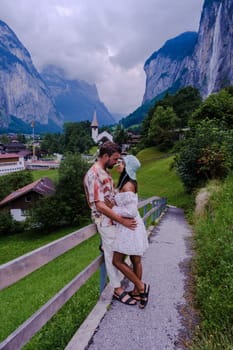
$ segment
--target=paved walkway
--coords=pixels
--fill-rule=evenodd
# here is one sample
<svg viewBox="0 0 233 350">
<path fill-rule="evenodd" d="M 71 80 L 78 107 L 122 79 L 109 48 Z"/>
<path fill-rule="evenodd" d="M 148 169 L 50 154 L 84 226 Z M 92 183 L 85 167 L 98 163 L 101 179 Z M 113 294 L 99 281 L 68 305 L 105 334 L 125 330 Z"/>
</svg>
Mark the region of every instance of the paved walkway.
<svg viewBox="0 0 233 350">
<path fill-rule="evenodd" d="M 65 350 L 120 350 L 124 349 L 131 350 L 145 350 L 186 349 L 181 345 L 180 336 L 185 333 L 185 327 L 182 321 L 182 316 L 179 311 L 185 308 L 186 301 L 184 297 L 186 281 L 185 271 L 184 267 L 191 258 L 191 252 L 189 248 L 188 239 L 191 235 L 191 230 L 186 221 L 182 210 L 175 207 L 169 207 L 168 211 L 164 216 L 158 226 L 154 228 L 150 237 L 150 245 L 143 259 L 143 280 L 151 285 L 149 300 L 147 307 L 143 310 L 136 306 L 126 306 L 114 300 L 109 308 L 109 300 L 112 292 L 108 285 L 103 298 L 97 306 L 94 312 L 79 330 Z M 131 290 L 132 286 L 130 282 L 126 288 Z M 99 322 L 98 318 L 101 314 L 103 312 L 102 320 Z M 91 329 L 96 322 L 98 322 L 96 329 Z"/>
</svg>

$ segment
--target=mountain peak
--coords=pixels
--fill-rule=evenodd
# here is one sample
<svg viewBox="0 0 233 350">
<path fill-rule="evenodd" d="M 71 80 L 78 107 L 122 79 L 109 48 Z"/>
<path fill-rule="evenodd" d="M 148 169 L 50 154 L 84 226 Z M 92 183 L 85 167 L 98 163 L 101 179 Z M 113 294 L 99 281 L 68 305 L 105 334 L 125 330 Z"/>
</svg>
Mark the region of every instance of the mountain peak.
<svg viewBox="0 0 233 350">
<path fill-rule="evenodd" d="M 150 64 L 151 61 L 155 59 L 160 55 L 162 56 L 166 56 L 172 59 L 183 59 L 184 57 L 192 55 L 198 38 L 198 36 L 197 32 L 192 32 L 188 31 L 188 32 L 181 33 L 181 34 L 171 39 L 167 40 L 163 46 L 157 51 L 152 54 L 145 62 L 145 66 Z"/>
</svg>

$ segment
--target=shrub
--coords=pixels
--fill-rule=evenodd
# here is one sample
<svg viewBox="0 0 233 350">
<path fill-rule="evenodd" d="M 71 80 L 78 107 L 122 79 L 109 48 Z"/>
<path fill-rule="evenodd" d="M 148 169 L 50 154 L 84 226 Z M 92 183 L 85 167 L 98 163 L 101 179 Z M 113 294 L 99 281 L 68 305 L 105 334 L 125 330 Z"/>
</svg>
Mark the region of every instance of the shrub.
<svg viewBox="0 0 233 350">
<path fill-rule="evenodd" d="M 84 192 L 83 181 L 84 176 L 88 168 L 88 165 L 86 161 L 82 159 L 80 154 L 67 154 L 59 169 L 59 174 L 58 183 L 56 187 L 56 194 L 51 197 L 41 199 L 31 210 L 31 217 L 27 223 L 30 228 L 34 227 L 43 231 L 45 229 L 53 229 L 62 225 L 79 225 L 84 217 L 90 215 L 86 200 L 86 197 Z"/>
<path fill-rule="evenodd" d="M 233 168 L 233 162 L 232 158 L 233 150 L 233 130 L 225 130 L 220 123 L 215 120 L 204 120 L 198 124 L 195 128 L 191 129 L 185 137 L 185 139 L 180 142 L 178 153 L 175 160 L 177 171 L 187 191 L 191 191 L 200 186 L 205 184 L 208 180 L 215 179 L 222 179 L 226 177 Z"/>
<path fill-rule="evenodd" d="M 0 234 L 3 235 L 5 234 L 12 233 L 14 226 L 12 217 L 9 211 L 5 210 L 1 211 L 0 212 Z"/>
<path fill-rule="evenodd" d="M 22 187 L 34 181 L 31 172 L 24 170 L 26 171 L 20 171 L 5 175 L 1 176 L 0 179 L 0 199 L 2 199 L 9 194 L 14 191 L 21 187 Z"/>
</svg>

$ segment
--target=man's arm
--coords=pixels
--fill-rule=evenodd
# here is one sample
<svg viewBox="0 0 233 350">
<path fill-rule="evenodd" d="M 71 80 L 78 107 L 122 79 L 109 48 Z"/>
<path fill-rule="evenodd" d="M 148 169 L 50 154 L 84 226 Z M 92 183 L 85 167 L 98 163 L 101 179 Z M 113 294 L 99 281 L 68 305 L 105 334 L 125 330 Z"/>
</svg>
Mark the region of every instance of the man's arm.
<svg viewBox="0 0 233 350">
<path fill-rule="evenodd" d="M 122 217 L 117 214 L 103 202 L 102 201 L 98 201 L 95 203 L 98 211 L 104 214 L 104 215 L 128 228 L 133 230 L 136 228 L 137 224 L 136 220 L 133 218 L 128 218 Z"/>
</svg>

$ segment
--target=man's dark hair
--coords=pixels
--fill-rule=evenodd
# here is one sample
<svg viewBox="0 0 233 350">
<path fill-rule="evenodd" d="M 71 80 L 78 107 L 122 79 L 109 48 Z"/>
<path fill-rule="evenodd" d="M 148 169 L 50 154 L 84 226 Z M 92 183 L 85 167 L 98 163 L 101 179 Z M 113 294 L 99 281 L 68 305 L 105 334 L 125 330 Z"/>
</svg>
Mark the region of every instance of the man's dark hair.
<svg viewBox="0 0 233 350">
<path fill-rule="evenodd" d="M 109 158 L 113 153 L 117 152 L 121 154 L 121 147 L 117 144 L 113 142 L 109 141 L 107 141 L 103 144 L 102 144 L 99 150 L 99 157 L 101 157 L 105 154 L 108 154 Z"/>
</svg>

